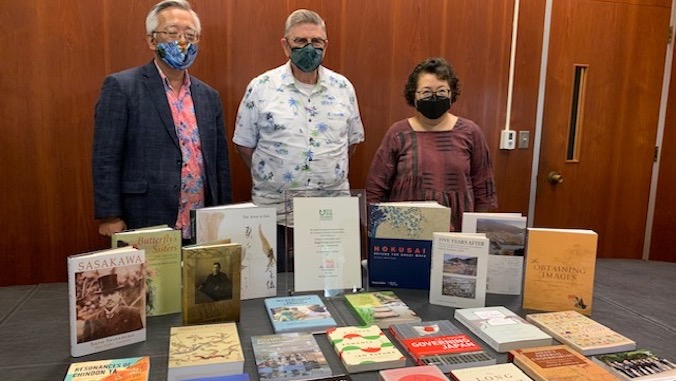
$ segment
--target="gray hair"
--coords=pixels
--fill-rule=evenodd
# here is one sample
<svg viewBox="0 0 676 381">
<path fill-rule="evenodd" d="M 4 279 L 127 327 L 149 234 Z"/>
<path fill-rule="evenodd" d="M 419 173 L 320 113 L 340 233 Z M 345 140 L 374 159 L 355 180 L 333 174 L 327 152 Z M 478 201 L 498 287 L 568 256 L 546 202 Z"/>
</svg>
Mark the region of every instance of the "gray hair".
<svg viewBox="0 0 676 381">
<path fill-rule="evenodd" d="M 304 9 L 298 9 L 291 13 L 288 17 L 285 23 L 285 29 L 284 36 L 288 38 L 290 29 L 296 25 L 303 24 L 312 24 L 320 26 L 326 34 L 326 26 L 324 20 L 315 12 L 310 10 Z"/>
<path fill-rule="evenodd" d="M 163 10 L 172 7 L 182 9 L 187 11 L 194 17 L 196 31 L 199 35 L 201 32 L 201 22 L 196 12 L 192 8 L 189 2 L 185 0 L 165 0 L 158 3 L 151 9 L 146 18 L 146 31 L 149 36 L 154 31 L 155 31 L 159 24 L 158 14 Z"/>
</svg>

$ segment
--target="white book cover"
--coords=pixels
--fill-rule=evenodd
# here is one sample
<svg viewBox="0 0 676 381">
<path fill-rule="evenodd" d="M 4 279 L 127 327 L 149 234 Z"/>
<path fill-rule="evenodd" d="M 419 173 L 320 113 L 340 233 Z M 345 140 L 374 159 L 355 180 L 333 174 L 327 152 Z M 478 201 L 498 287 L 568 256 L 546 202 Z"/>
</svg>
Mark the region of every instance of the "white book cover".
<svg viewBox="0 0 676 381">
<path fill-rule="evenodd" d="M 146 340 L 145 271 L 145 251 L 130 247 L 124 247 L 68 256 L 67 260 L 68 274 L 70 335 L 71 355 L 77 357 L 144 341 Z"/>
<path fill-rule="evenodd" d="M 358 289 L 362 287 L 360 226 L 359 197 L 298 197 L 293 199 L 294 207 L 294 288 L 296 292 L 309 291 L 349 289 Z"/>
<path fill-rule="evenodd" d="M 459 308 L 480 307 L 485 307 L 486 281 L 488 262 L 488 253 L 489 239 L 475 234 L 470 234 L 439 232 L 434 232 L 433 237 L 430 280 L 429 303 Z"/>
<path fill-rule="evenodd" d="M 193 227 L 196 243 L 201 244 L 229 238 L 231 243 L 240 243 L 242 248 L 241 279 L 241 300 L 276 296 L 277 276 L 277 220 L 275 207 L 259 207 L 252 203 L 242 203 L 197 209 L 193 211 L 194 215 Z"/>
<path fill-rule="evenodd" d="M 527 228 L 527 218 L 516 213 L 489 213 L 465 212 L 463 216 L 463 224 L 462 231 L 468 233 L 484 233 L 490 241 L 486 292 L 490 293 L 510 295 L 521 295 L 522 289 L 524 266 L 524 257 Z"/>
</svg>

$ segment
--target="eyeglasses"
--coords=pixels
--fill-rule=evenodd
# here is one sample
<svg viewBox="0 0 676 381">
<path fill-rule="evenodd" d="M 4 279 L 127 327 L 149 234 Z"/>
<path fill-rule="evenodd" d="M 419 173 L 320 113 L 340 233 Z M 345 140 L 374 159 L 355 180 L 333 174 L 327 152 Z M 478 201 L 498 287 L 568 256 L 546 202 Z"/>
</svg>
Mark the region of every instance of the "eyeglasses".
<svg viewBox="0 0 676 381">
<path fill-rule="evenodd" d="M 290 41 L 292 41 L 294 45 L 303 47 L 309 44 L 310 44 L 315 48 L 323 48 L 326 46 L 326 42 L 327 40 L 320 38 L 313 38 L 309 39 L 305 38 L 294 38 Z"/>
<path fill-rule="evenodd" d="M 151 33 L 155 34 L 159 33 L 160 34 L 164 34 L 170 40 L 174 41 L 179 40 L 180 36 L 183 36 L 188 43 L 193 43 L 198 41 L 200 36 L 196 31 L 192 30 L 187 30 L 183 32 L 180 32 L 176 30 L 167 30 L 163 31 L 154 31 Z"/>
<path fill-rule="evenodd" d="M 444 98 L 448 98 L 449 97 L 451 93 L 450 89 L 439 89 L 435 91 L 433 91 L 429 89 L 425 89 L 420 91 L 416 91 L 416 93 L 420 95 L 422 99 L 427 98 L 429 98 L 435 95 L 438 97 Z"/>
</svg>

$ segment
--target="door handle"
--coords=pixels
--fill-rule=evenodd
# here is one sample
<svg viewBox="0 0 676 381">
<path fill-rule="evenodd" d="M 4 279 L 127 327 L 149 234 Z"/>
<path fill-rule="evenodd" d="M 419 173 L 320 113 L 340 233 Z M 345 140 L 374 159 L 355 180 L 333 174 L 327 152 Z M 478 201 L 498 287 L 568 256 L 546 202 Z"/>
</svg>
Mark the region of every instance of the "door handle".
<svg viewBox="0 0 676 381">
<path fill-rule="evenodd" d="M 556 171 L 552 171 L 548 173 L 547 179 L 551 184 L 555 185 L 563 183 L 564 179 L 562 175 L 558 172 Z"/>
</svg>

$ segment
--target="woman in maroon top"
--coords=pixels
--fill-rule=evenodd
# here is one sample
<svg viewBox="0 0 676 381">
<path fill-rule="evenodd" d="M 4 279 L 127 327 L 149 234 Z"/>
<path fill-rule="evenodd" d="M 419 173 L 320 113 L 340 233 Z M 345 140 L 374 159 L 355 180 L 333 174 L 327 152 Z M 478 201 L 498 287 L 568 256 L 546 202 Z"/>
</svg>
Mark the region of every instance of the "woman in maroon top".
<svg viewBox="0 0 676 381">
<path fill-rule="evenodd" d="M 462 212 L 485 212 L 497 207 L 497 197 L 494 182 L 492 165 L 485 137 L 481 129 L 472 121 L 449 113 L 450 105 L 455 102 L 460 92 L 459 81 L 448 62 L 441 58 L 430 58 L 418 64 L 409 76 L 404 93 L 408 104 L 417 110 L 414 116 L 394 123 L 386 133 L 372 161 L 366 184 L 367 202 L 434 200 L 451 208 L 451 231 L 461 231 Z"/>
</svg>

